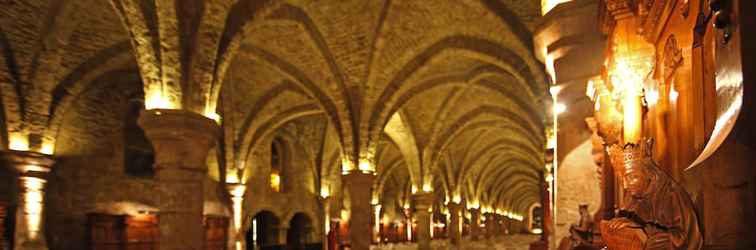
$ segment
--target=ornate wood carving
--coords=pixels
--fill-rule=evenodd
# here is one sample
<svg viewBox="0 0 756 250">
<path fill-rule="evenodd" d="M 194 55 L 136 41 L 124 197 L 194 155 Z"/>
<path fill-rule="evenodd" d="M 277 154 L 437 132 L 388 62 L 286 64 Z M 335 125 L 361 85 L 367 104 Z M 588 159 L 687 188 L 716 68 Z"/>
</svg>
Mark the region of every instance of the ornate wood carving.
<svg viewBox="0 0 756 250">
<path fill-rule="evenodd" d="M 689 16 L 690 6 L 690 0 L 681 0 L 683 1 L 681 4 L 680 9 L 681 7 L 681 12 L 682 16 L 687 18 Z"/>
<path fill-rule="evenodd" d="M 647 41 L 654 43 L 660 35 L 662 28 L 667 22 L 679 2 L 685 0 L 658 0 L 654 1 L 650 1 L 645 7 L 648 8 L 646 15 L 641 15 L 641 33 Z"/>
<path fill-rule="evenodd" d="M 676 39 L 674 35 L 670 35 L 667 39 L 664 50 L 663 55 L 663 75 L 665 80 L 670 78 L 674 73 L 677 68 L 682 65 L 683 61 L 682 51 L 679 47 Z"/>
</svg>

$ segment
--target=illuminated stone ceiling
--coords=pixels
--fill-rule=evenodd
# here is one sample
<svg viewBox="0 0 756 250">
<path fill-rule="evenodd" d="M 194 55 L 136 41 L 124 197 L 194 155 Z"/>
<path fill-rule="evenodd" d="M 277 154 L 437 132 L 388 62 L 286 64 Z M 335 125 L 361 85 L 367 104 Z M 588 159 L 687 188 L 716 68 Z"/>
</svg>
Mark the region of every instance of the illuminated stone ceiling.
<svg viewBox="0 0 756 250">
<path fill-rule="evenodd" d="M 74 0 L 70 1 L 16 1 L 7 8 L 0 8 L 0 48 L 5 56 L 0 62 L 5 123 L 10 135 L 21 133 L 37 135 L 44 141 L 53 141 L 70 101 L 89 88 L 98 88 L 96 79 L 119 78 L 139 72 L 147 94 L 160 87 L 177 107 L 205 114 L 216 109 L 224 124 L 225 165 L 229 168 L 255 168 L 255 153 L 284 131 L 307 147 L 316 171 L 325 173 L 321 183 L 338 176 L 340 166 L 355 167 L 362 161 L 370 162 L 378 174 L 375 196 L 406 200 L 407 192 L 431 189 L 447 191 L 446 197 L 459 196 L 471 201 L 523 209 L 538 199 L 537 174 L 543 166 L 544 116 L 541 101 L 546 93 L 545 75 L 533 52 L 530 31 L 540 13 L 540 0 L 380 1 L 355 0 L 345 1 L 220 1 L 182 0 L 165 6 L 146 1 L 116 0 Z M 247 176 L 256 171 L 246 169 Z"/>
</svg>

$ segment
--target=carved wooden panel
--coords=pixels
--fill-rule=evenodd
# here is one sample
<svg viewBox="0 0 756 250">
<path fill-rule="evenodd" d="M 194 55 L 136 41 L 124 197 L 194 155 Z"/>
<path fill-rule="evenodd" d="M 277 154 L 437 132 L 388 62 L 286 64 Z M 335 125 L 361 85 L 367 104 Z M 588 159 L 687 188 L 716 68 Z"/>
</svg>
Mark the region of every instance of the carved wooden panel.
<svg viewBox="0 0 756 250">
<path fill-rule="evenodd" d="M 226 250 L 227 248 L 229 221 L 229 217 L 215 216 L 206 216 L 204 220 L 205 228 L 205 250 Z"/>
</svg>

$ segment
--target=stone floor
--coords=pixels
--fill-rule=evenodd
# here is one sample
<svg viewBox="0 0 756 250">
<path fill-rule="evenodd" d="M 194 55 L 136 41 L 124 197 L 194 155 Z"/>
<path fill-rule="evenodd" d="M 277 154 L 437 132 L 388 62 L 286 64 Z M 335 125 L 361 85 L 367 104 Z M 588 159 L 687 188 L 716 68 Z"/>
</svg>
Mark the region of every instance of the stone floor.
<svg viewBox="0 0 756 250">
<path fill-rule="evenodd" d="M 461 250 L 487 250 L 491 249 L 502 250 L 528 250 L 530 243 L 535 241 L 541 236 L 535 235 L 508 235 L 489 240 L 482 240 L 475 242 L 468 239 L 463 239 Z M 395 244 L 391 244 L 375 245 L 371 246 L 371 250 L 413 250 L 417 248 L 416 243 L 399 243 Z M 450 246 L 447 240 L 433 240 L 430 247 L 434 250 L 459 249 L 452 246 Z"/>
</svg>

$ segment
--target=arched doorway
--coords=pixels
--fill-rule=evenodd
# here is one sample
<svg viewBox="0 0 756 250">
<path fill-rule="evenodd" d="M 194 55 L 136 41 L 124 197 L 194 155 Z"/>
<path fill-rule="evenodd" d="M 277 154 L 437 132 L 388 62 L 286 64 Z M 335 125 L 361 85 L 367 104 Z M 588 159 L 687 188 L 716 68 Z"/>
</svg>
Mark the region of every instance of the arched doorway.
<svg viewBox="0 0 756 250">
<path fill-rule="evenodd" d="M 313 228 L 311 220 L 308 216 L 302 213 L 296 213 L 290 221 L 289 226 L 287 233 L 286 249 L 291 250 L 303 250 L 307 249 L 310 237 L 309 236 Z"/>
<path fill-rule="evenodd" d="M 536 203 L 531 205 L 529 209 L 528 224 L 528 231 L 535 234 L 539 234 L 542 233 L 543 227 L 543 210 L 540 203 Z"/>
<path fill-rule="evenodd" d="M 255 215 L 252 221 L 252 225 L 246 234 L 247 250 L 281 249 L 282 248 L 278 240 L 278 231 L 280 227 L 279 219 L 270 211 L 261 211 Z"/>
</svg>

